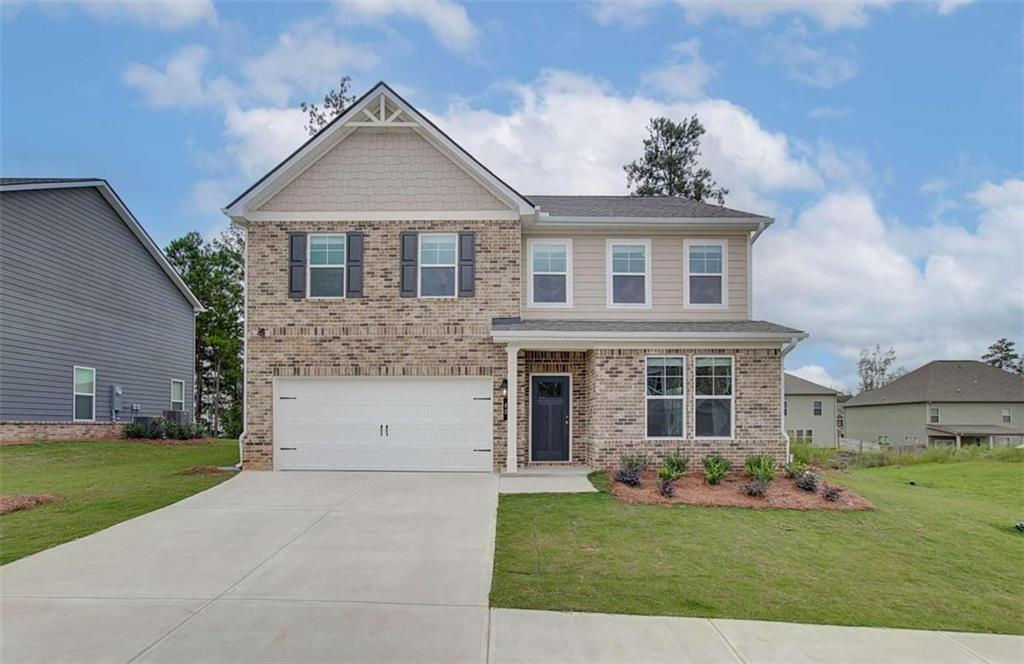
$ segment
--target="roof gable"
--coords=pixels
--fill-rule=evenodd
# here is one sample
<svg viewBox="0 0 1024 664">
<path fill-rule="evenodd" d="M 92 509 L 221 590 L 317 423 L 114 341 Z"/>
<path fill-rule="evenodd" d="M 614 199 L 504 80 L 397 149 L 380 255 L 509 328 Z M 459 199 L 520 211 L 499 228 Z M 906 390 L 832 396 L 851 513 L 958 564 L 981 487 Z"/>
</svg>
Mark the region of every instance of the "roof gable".
<svg viewBox="0 0 1024 664">
<path fill-rule="evenodd" d="M 928 363 L 878 389 L 862 392 L 847 402 L 847 406 L 881 405 L 903 403 L 940 402 L 1024 402 L 1024 376 L 1007 372 L 979 361 L 969 360 L 936 360 Z"/>
<path fill-rule="evenodd" d="M 288 213 L 261 209 L 266 203 L 333 150 L 350 135 L 363 128 L 378 131 L 386 129 L 410 130 L 432 146 L 494 197 L 505 204 L 505 209 L 514 211 L 516 217 L 534 212 L 532 203 L 495 175 L 383 82 L 380 82 L 309 140 L 227 206 L 223 211 L 233 219 L 244 222 L 270 215 L 280 218 Z"/>
<path fill-rule="evenodd" d="M 822 385 L 801 378 L 793 374 L 784 373 L 784 392 L 788 395 L 837 395 L 838 391 Z"/>
</svg>

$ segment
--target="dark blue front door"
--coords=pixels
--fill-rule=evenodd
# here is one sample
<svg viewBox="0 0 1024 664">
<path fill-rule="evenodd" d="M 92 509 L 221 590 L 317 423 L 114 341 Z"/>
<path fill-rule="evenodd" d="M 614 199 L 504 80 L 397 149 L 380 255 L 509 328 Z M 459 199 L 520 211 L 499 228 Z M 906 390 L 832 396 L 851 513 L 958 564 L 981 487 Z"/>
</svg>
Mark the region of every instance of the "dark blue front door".
<svg viewBox="0 0 1024 664">
<path fill-rule="evenodd" d="M 536 461 L 569 461 L 569 452 L 570 389 L 568 376 L 548 376 L 540 375 L 531 377 L 531 460 Z"/>
</svg>

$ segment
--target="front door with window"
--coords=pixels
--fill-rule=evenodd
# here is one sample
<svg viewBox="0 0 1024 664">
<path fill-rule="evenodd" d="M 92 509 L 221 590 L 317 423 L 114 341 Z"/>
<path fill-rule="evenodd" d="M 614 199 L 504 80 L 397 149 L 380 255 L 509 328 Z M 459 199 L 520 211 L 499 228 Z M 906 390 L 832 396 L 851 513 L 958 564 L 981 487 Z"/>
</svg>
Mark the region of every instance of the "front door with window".
<svg viewBox="0 0 1024 664">
<path fill-rule="evenodd" d="M 570 380 L 568 376 L 560 375 L 533 375 L 531 381 L 531 461 L 568 461 L 570 452 Z"/>
</svg>

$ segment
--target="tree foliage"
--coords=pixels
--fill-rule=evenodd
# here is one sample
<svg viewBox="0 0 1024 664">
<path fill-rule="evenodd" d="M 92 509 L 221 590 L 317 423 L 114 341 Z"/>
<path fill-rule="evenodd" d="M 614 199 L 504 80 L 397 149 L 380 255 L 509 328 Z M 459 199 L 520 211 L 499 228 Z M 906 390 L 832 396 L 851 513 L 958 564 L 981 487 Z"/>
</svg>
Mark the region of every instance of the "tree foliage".
<svg viewBox="0 0 1024 664">
<path fill-rule="evenodd" d="M 642 157 L 624 166 L 631 194 L 637 196 L 668 196 L 681 197 L 699 201 L 716 201 L 720 206 L 724 204 L 728 190 L 719 186 L 708 169 L 699 167 L 700 141 L 705 129 L 695 115 L 678 123 L 666 117 L 651 118 L 648 128 L 649 137 L 643 141 L 644 152 Z"/>
<path fill-rule="evenodd" d="M 988 364 L 994 367 L 1013 373 L 1019 373 L 1024 374 L 1024 358 L 1015 350 L 1015 342 L 1006 338 L 1000 338 L 988 347 L 987 352 L 983 355 L 981 359 Z"/>
<path fill-rule="evenodd" d="M 349 76 L 344 76 L 339 79 L 339 83 L 336 89 L 331 89 L 325 96 L 321 105 L 301 103 L 300 108 L 308 117 L 308 122 L 304 127 L 310 136 L 314 135 L 349 107 L 356 98 L 349 94 L 351 80 Z"/>
<path fill-rule="evenodd" d="M 243 371 L 244 297 L 244 238 L 240 230 L 232 228 L 209 242 L 195 231 L 171 242 L 165 250 L 168 259 L 206 309 L 196 317 L 195 390 L 195 419 L 204 423 L 214 432 L 234 437 L 241 433 L 241 408 Z"/>
<path fill-rule="evenodd" d="M 857 365 L 858 374 L 860 379 L 859 390 L 863 391 L 877 389 L 900 377 L 906 373 L 905 368 L 896 366 L 897 359 L 894 349 L 890 347 L 887 351 L 882 351 L 877 343 L 873 349 L 861 348 L 860 355 Z"/>
</svg>

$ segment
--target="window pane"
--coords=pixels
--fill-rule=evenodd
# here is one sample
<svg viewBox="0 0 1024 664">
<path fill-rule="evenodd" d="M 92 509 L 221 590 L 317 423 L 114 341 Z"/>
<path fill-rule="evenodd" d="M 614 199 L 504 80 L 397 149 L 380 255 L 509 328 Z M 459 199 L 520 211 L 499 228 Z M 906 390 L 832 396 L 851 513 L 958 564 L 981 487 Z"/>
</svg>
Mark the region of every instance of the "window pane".
<svg viewBox="0 0 1024 664">
<path fill-rule="evenodd" d="M 309 293 L 311 297 L 341 297 L 344 292 L 344 268 L 310 268 L 310 282 Z"/>
<path fill-rule="evenodd" d="M 713 384 L 714 394 L 718 396 L 732 396 L 732 381 L 731 377 L 726 377 L 716 376 L 713 380 Z"/>
<path fill-rule="evenodd" d="M 683 399 L 647 399 L 647 436 L 652 437 L 681 437 L 683 426 Z"/>
<path fill-rule="evenodd" d="M 690 290 L 689 297 L 692 304 L 722 304 L 722 277 L 718 276 L 690 276 L 689 281 Z"/>
<path fill-rule="evenodd" d="M 706 357 L 698 357 L 695 361 L 695 372 L 697 376 L 711 376 L 714 365 L 714 358 Z"/>
<path fill-rule="evenodd" d="M 613 245 L 612 250 L 612 261 L 613 272 L 618 273 L 645 274 L 645 245 Z"/>
<path fill-rule="evenodd" d="M 566 247 L 563 245 L 534 245 L 534 263 L 533 268 L 535 272 L 566 272 Z"/>
<path fill-rule="evenodd" d="M 683 366 L 684 362 L 683 358 L 664 358 L 665 370 L 666 375 L 671 376 L 683 376 Z"/>
<path fill-rule="evenodd" d="M 613 276 L 613 303 L 622 304 L 645 304 L 645 277 L 641 276 Z"/>
<path fill-rule="evenodd" d="M 345 235 L 337 235 L 317 236 L 315 235 L 310 237 L 310 264 L 314 266 L 319 265 L 342 265 L 344 262 L 345 248 Z"/>
<path fill-rule="evenodd" d="M 93 370 L 85 368 L 75 368 L 75 386 L 74 393 L 94 394 L 94 378 L 95 374 Z"/>
<path fill-rule="evenodd" d="M 79 420 L 91 420 L 93 417 L 93 396 L 81 395 L 76 395 L 74 399 L 74 419 Z"/>
<path fill-rule="evenodd" d="M 690 247 L 690 259 L 689 270 L 691 274 L 720 274 L 722 271 L 722 247 L 718 245 L 696 245 Z"/>
<path fill-rule="evenodd" d="M 538 303 L 564 303 L 567 301 L 566 294 L 566 281 L 567 277 L 563 275 L 534 275 L 533 280 L 534 288 L 533 293 L 534 301 Z"/>
<path fill-rule="evenodd" d="M 725 399 L 697 399 L 695 407 L 695 432 L 697 437 L 731 437 L 731 400 Z"/>
<path fill-rule="evenodd" d="M 563 382 L 559 380 L 541 380 L 537 382 L 538 388 L 538 397 L 543 398 L 551 398 L 562 399 L 562 388 Z"/>
<path fill-rule="evenodd" d="M 172 383 L 172 401 L 183 401 L 184 386 L 182 382 L 174 381 Z"/>
<path fill-rule="evenodd" d="M 455 296 L 455 268 L 451 267 L 439 268 L 430 267 L 421 269 L 421 295 L 426 296 Z"/>
<path fill-rule="evenodd" d="M 420 260 L 422 265 L 452 265 L 456 262 L 455 258 L 456 254 L 456 241 L 455 237 L 449 236 L 429 236 L 425 235 L 420 238 L 421 246 Z"/>
<path fill-rule="evenodd" d="M 648 375 L 647 380 L 647 396 L 661 396 L 665 395 L 665 380 L 663 376 L 659 375 Z"/>
</svg>

